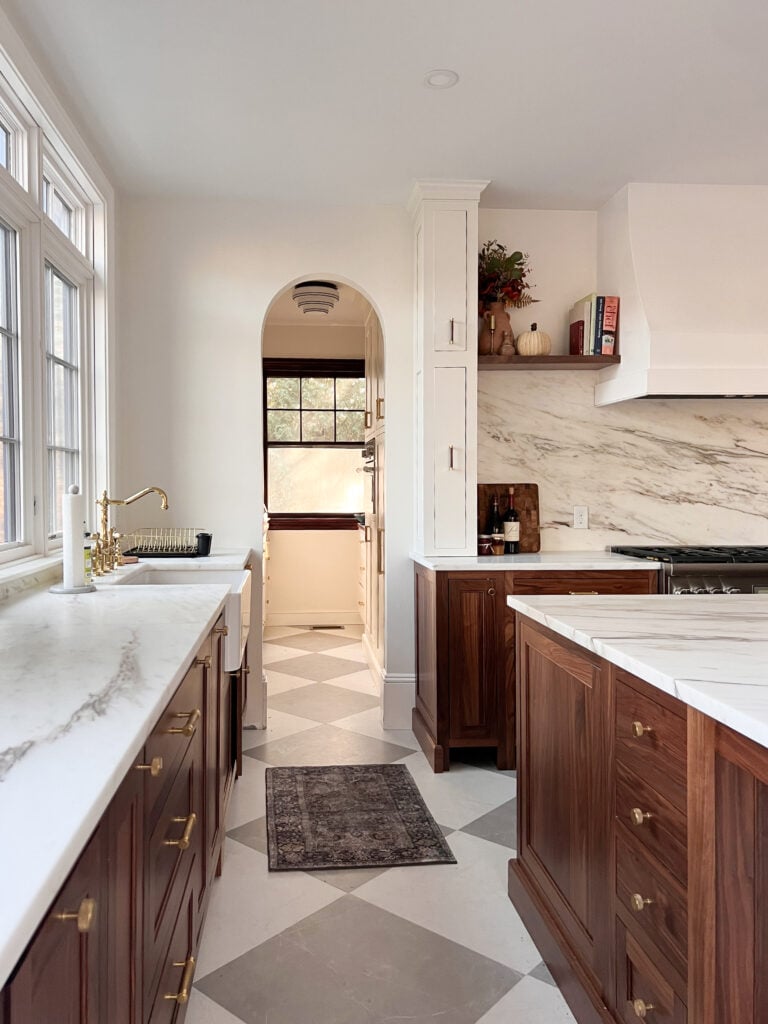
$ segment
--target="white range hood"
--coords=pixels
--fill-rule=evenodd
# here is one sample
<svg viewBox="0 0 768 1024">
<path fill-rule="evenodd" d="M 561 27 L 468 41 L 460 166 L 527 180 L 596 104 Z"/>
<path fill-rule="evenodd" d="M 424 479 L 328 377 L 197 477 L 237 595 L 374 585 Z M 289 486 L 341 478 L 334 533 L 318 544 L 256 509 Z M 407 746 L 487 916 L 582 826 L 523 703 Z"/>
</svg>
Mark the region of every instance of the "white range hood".
<svg viewBox="0 0 768 1024">
<path fill-rule="evenodd" d="M 598 213 L 598 293 L 620 295 L 620 365 L 601 371 L 595 391 L 596 405 L 605 405 L 639 397 L 666 396 L 768 397 L 768 191 L 767 187 L 629 184 L 613 197 Z"/>
</svg>

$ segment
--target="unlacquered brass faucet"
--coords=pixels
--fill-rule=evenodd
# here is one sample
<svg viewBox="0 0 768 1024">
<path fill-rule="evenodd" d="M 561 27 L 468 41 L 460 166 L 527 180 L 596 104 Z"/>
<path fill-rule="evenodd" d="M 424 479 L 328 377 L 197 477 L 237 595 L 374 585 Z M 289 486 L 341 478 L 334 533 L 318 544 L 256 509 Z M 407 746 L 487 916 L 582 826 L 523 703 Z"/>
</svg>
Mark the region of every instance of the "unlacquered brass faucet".
<svg viewBox="0 0 768 1024">
<path fill-rule="evenodd" d="M 122 564 L 119 541 L 119 534 L 109 527 L 108 518 L 109 505 L 126 506 L 153 492 L 159 494 L 161 501 L 161 510 L 168 510 L 168 500 L 166 492 L 162 488 L 150 486 L 125 499 L 117 499 L 109 498 L 105 489 L 96 503 L 100 509 L 100 532 L 96 536 L 96 543 L 97 555 L 95 571 L 97 575 L 109 572 L 118 564 Z"/>
</svg>

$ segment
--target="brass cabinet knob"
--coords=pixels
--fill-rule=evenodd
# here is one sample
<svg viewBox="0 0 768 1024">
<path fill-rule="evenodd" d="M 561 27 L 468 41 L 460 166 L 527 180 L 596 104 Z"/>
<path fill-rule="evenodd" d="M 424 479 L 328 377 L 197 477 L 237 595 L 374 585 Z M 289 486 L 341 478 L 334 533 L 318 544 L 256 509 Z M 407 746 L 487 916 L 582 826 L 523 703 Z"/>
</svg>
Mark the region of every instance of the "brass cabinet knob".
<svg viewBox="0 0 768 1024">
<path fill-rule="evenodd" d="M 649 734 L 653 732 L 652 727 L 644 725 L 642 722 L 636 720 L 632 722 L 632 735 L 637 738 L 642 738 L 645 734 Z"/>
<path fill-rule="evenodd" d="M 630 900 L 633 911 L 640 912 L 644 910 L 645 906 L 652 904 L 655 901 L 649 898 L 644 898 L 640 893 L 632 893 Z"/>
<path fill-rule="evenodd" d="M 655 1009 L 654 1004 L 648 1003 L 641 999 L 635 999 L 633 1002 L 633 1009 L 635 1014 L 638 1018 L 645 1019 L 648 1013 Z"/>
<path fill-rule="evenodd" d="M 158 776 L 163 769 L 163 758 L 156 755 L 149 764 L 138 764 L 134 766 L 136 770 L 142 770 L 149 771 L 151 776 L 154 778 Z"/>
<path fill-rule="evenodd" d="M 202 666 L 209 670 L 211 669 L 212 661 L 212 656 L 210 655 L 203 656 L 205 657 L 195 659 L 195 665 Z"/>
<path fill-rule="evenodd" d="M 183 817 L 175 817 L 170 820 L 175 823 L 185 823 L 185 827 L 181 838 L 176 840 L 164 840 L 164 845 L 176 847 L 182 851 L 184 851 L 189 848 L 191 840 L 191 836 L 197 821 L 197 815 L 193 811 L 189 816 Z"/>
<path fill-rule="evenodd" d="M 251 670 L 250 666 L 246 664 L 246 665 L 242 666 L 242 674 L 245 678 L 246 677 L 250 674 Z"/>
<path fill-rule="evenodd" d="M 180 990 L 176 993 L 167 993 L 162 997 L 166 1000 L 173 1000 L 180 1004 L 186 1004 L 189 998 L 196 962 L 194 956 L 189 956 L 186 961 L 178 962 L 173 962 L 173 967 L 183 967 L 184 969 L 182 976 Z"/>
<path fill-rule="evenodd" d="M 496 592 L 495 588 L 494 587 L 490 587 L 487 592 L 489 596 L 495 596 Z"/>
<path fill-rule="evenodd" d="M 91 898 L 84 898 L 81 902 L 77 911 L 58 913 L 54 915 L 55 919 L 62 921 L 76 921 L 78 932 L 85 934 L 89 932 L 94 920 L 96 907 L 96 901 Z"/>
<path fill-rule="evenodd" d="M 214 635 L 228 636 L 229 631 L 227 626 L 223 626 L 221 627 L 215 627 L 212 631 Z"/>
<path fill-rule="evenodd" d="M 630 817 L 632 824 L 639 827 L 643 825 L 648 820 L 654 816 L 649 812 L 643 812 L 641 808 L 635 807 L 630 811 Z"/>
<path fill-rule="evenodd" d="M 173 727 L 166 730 L 167 734 L 176 735 L 183 735 L 187 737 L 193 736 L 196 730 L 199 719 L 201 714 L 200 709 L 194 709 L 194 711 L 174 714 L 175 718 L 187 718 L 187 723 L 182 727 Z"/>
</svg>

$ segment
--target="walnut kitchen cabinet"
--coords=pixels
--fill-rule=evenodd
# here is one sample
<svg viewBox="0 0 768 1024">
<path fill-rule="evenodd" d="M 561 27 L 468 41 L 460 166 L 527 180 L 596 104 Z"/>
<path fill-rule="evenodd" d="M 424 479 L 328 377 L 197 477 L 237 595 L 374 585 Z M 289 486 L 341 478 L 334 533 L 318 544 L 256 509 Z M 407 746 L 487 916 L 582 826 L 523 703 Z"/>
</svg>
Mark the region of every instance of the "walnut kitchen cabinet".
<svg viewBox="0 0 768 1024">
<path fill-rule="evenodd" d="M 653 570 L 505 571 L 495 570 L 493 559 L 488 559 L 488 571 L 433 569 L 415 564 L 416 652 L 416 693 L 411 725 L 435 773 L 449 770 L 451 747 L 495 747 L 499 769 L 515 768 L 515 615 L 506 605 L 507 594 L 639 594 L 656 592 L 657 573 Z"/>
<path fill-rule="evenodd" d="M 221 671 L 222 619 L 204 642 L 123 781 L 79 859 L 0 996 L 0 1022 L 10 1024 L 181 1024 L 194 974 L 195 959 L 214 871 L 220 864 L 227 804 L 234 779 L 233 729 L 236 716 L 233 676 Z"/>
</svg>

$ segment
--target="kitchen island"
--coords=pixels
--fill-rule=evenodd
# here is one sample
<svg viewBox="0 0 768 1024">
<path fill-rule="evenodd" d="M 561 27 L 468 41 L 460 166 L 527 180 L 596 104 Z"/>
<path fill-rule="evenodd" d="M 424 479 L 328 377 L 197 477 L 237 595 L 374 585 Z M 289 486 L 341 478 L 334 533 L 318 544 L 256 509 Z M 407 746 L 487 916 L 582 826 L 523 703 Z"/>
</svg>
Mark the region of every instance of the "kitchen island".
<svg viewBox="0 0 768 1024">
<path fill-rule="evenodd" d="M 516 612 L 518 725 L 518 855 L 510 862 L 509 895 L 543 953 L 580 1024 L 649 1020 L 693 1024 L 756 1024 L 768 1019 L 768 987 L 763 979 L 768 930 L 768 598 L 760 596 L 507 597 L 508 606 Z"/>
<path fill-rule="evenodd" d="M 214 731 L 220 726 L 229 728 L 229 684 L 219 670 L 220 616 L 229 588 L 224 584 L 114 587 L 101 580 L 96 594 L 52 595 L 45 589 L 26 592 L 0 605 L 0 819 L 3 837 L 0 860 L 0 988 L 7 982 L 39 924 L 48 919 L 50 907 L 95 830 L 103 830 L 105 812 L 114 806 L 123 782 L 134 778 L 139 785 L 139 801 L 151 774 L 153 806 L 161 807 L 174 777 L 175 757 L 181 758 L 188 742 L 191 760 L 215 757 L 221 745 L 222 767 L 227 756 Z M 133 771 L 150 753 L 153 731 L 164 714 L 180 719 L 178 751 L 154 758 L 143 772 Z M 220 555 L 214 568 L 244 566 L 248 551 Z M 136 572 L 128 566 L 115 575 Z M 85 923 L 78 919 L 75 935 Z M 205 771 L 216 771 L 215 761 Z M 220 707 L 213 699 L 220 692 Z M 193 705 L 202 709 L 192 716 Z"/>
</svg>

